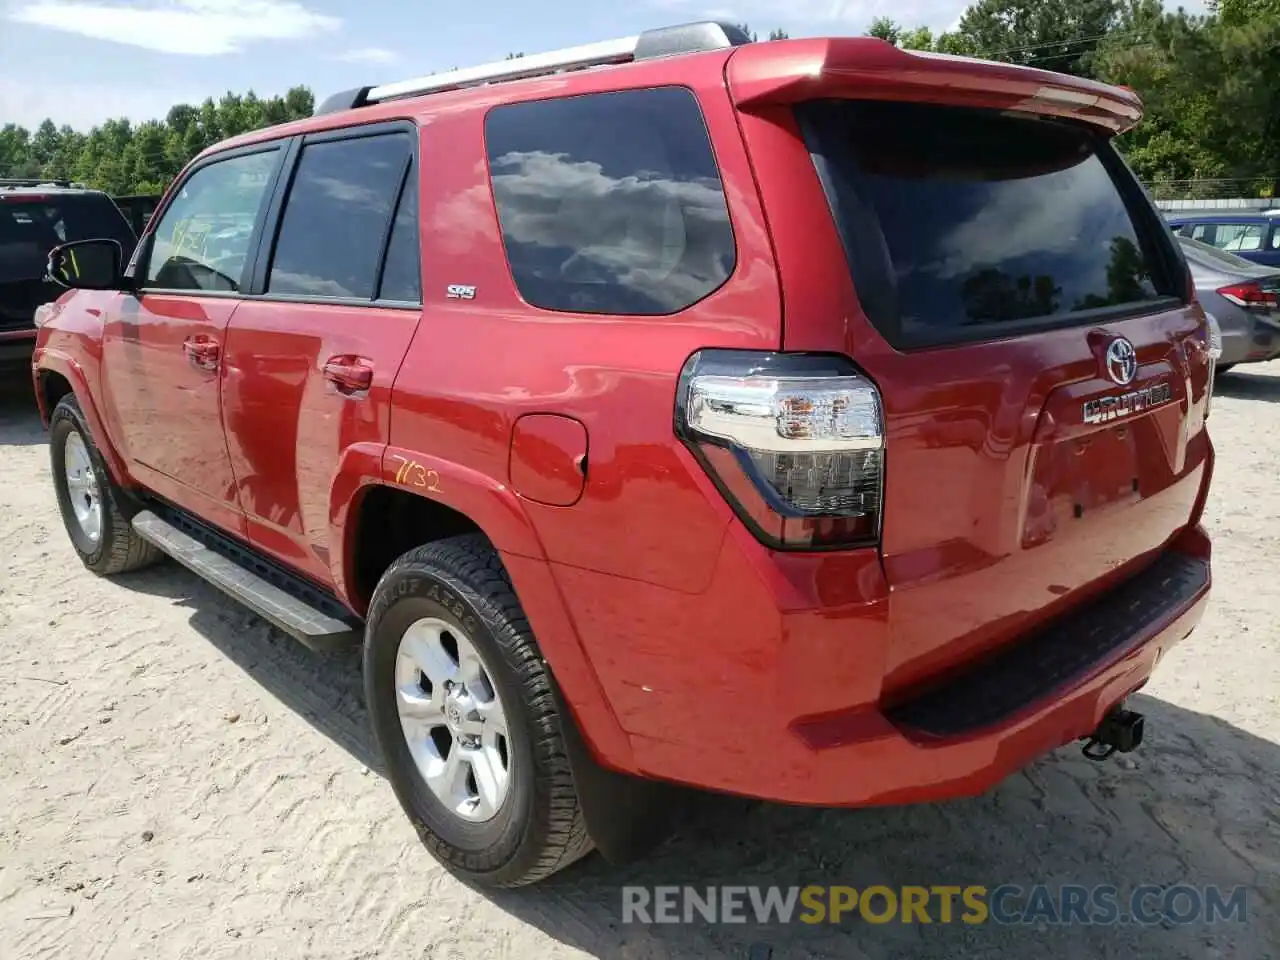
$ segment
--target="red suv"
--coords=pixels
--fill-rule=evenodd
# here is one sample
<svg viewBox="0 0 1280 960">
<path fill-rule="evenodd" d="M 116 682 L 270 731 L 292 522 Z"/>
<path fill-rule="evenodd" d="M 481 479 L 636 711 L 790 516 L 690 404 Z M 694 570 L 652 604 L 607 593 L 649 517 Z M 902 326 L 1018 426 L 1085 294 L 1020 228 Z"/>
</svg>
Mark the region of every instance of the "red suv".
<svg viewBox="0 0 1280 960">
<path fill-rule="evenodd" d="M 238 137 L 204 152 L 167 193 L 127 269 L 109 241 L 59 248 L 49 268 L 76 289 L 43 315 L 34 378 L 50 426 L 53 478 L 70 537 L 90 570 L 112 575 L 168 553 L 313 647 L 363 642 L 367 702 L 390 781 L 431 851 L 464 877 L 511 886 L 545 877 L 596 846 L 608 854 L 635 840 L 667 783 L 798 803 L 843 806 L 928 800 L 980 792 L 1048 750 L 1081 738 L 1095 757 L 1138 744 L 1143 722 L 1120 705 L 1202 615 L 1210 583 L 1209 543 L 1200 524 L 1214 457 L 1206 427 L 1213 362 L 1204 320 L 1172 236 L 1110 141 L 1141 117 L 1134 94 L 1085 80 L 1002 64 L 906 52 L 869 37 L 750 43 L 733 27 L 700 24 L 338 95 L 311 119 Z"/>
</svg>

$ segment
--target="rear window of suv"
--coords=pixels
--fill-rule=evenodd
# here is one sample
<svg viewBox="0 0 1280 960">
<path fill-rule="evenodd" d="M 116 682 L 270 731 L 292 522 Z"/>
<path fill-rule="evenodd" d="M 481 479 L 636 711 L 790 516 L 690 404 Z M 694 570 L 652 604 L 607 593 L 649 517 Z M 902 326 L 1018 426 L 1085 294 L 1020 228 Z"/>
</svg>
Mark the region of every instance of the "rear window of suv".
<svg viewBox="0 0 1280 960">
<path fill-rule="evenodd" d="M 1180 294 L 1156 220 L 1124 192 L 1138 189 L 1107 141 L 1078 124 L 966 108 L 848 101 L 819 101 L 800 105 L 798 113 L 807 143 L 830 200 L 864 311 L 894 346 L 927 345 L 1000 336 L 1145 309 Z"/>
<path fill-rule="evenodd" d="M 41 196 L 0 196 L 0 281 L 39 280 L 44 274 L 48 252 L 54 247 L 67 242 L 90 239 L 112 239 L 121 243 L 126 261 L 136 241 L 128 223 L 108 197 L 97 194 L 50 194 Z"/>
<path fill-rule="evenodd" d="M 664 315 L 686 308 L 720 287 L 735 268 L 735 245 L 720 177 L 700 110 L 692 93 L 684 88 L 664 87 L 497 106 L 486 116 L 485 133 L 491 181 L 507 255 L 518 291 L 528 303 L 548 310 L 629 315 Z"/>
</svg>

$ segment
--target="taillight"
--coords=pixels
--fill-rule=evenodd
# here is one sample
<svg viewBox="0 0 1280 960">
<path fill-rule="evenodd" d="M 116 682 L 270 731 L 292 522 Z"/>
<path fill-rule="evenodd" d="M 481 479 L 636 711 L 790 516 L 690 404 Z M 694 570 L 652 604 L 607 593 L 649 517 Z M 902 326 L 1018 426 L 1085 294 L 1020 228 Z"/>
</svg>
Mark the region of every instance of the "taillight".
<svg viewBox="0 0 1280 960">
<path fill-rule="evenodd" d="M 827 549 L 875 542 L 879 538 L 884 464 L 883 416 L 878 389 L 845 358 L 830 355 L 767 353 L 708 349 L 695 353 L 684 365 L 677 394 L 676 431 L 744 522 L 761 541 L 777 549 Z"/>
<path fill-rule="evenodd" d="M 1244 307 L 1253 307 L 1265 309 L 1277 309 L 1280 305 L 1280 293 L 1275 290 L 1262 288 L 1260 284 L 1252 282 L 1229 285 L 1218 289 L 1217 293 L 1236 305 Z"/>
<path fill-rule="evenodd" d="M 56 312 L 55 304 L 51 303 L 46 303 L 38 306 L 34 312 L 33 321 L 33 325 L 38 328 L 46 325 Z"/>
</svg>

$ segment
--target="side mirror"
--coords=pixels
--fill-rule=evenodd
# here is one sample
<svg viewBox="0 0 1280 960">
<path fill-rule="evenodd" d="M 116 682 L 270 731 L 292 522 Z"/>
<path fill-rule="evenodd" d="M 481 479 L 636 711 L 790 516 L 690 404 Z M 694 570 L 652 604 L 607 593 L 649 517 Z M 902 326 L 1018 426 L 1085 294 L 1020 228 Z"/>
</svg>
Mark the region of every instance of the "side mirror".
<svg viewBox="0 0 1280 960">
<path fill-rule="evenodd" d="M 122 283 L 122 264 L 123 252 L 120 242 L 108 239 L 92 239 L 63 244 L 50 251 L 47 263 L 47 273 L 49 278 L 63 286 L 70 288 L 96 290 L 119 290 Z"/>
</svg>

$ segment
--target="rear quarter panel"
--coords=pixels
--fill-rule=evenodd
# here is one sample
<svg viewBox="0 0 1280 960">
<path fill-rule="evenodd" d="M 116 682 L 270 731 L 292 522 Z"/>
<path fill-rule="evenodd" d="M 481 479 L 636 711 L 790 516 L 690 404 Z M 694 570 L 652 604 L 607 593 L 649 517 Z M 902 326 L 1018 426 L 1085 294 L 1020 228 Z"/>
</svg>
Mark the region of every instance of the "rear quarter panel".
<svg viewBox="0 0 1280 960">
<path fill-rule="evenodd" d="M 687 310 L 671 316 L 641 317 L 583 315 L 542 310 L 525 304 L 514 285 L 503 248 L 484 156 L 484 116 L 492 106 L 569 92 L 562 77 L 531 81 L 483 96 L 468 95 L 466 111 L 443 109 L 423 121 L 422 159 L 432 178 L 421 205 L 424 297 L 423 319 L 397 381 L 391 446 L 440 456 L 507 484 L 512 426 L 523 413 L 556 413 L 579 420 L 588 432 L 589 464 L 585 491 L 576 506 L 560 507 L 521 500 L 552 562 L 637 583 L 696 593 L 709 583 L 730 513 L 721 498 L 708 498 L 673 435 L 674 398 L 678 373 L 691 352 L 709 346 L 776 349 L 780 342 L 779 292 L 770 243 L 734 113 L 724 88 L 722 56 L 639 64 L 574 77 L 573 95 L 650 86 L 686 86 L 698 97 L 711 137 L 726 192 L 737 245 L 736 269 L 723 286 Z M 454 284 L 476 287 L 475 300 L 448 300 L 445 289 Z"/>
</svg>

